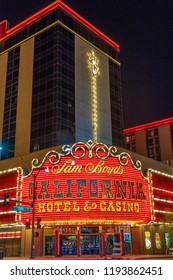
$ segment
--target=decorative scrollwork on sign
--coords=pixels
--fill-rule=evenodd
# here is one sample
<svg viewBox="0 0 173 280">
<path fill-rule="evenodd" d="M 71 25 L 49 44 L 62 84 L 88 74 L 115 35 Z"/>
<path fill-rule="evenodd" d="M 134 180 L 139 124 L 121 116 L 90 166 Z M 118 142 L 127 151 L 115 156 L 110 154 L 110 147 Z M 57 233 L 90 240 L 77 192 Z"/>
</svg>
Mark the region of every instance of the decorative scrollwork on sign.
<svg viewBox="0 0 173 280">
<path fill-rule="evenodd" d="M 84 157 L 86 153 L 85 143 L 79 142 L 75 144 L 71 147 L 71 154 L 74 158 L 78 159 Z"/>
<path fill-rule="evenodd" d="M 67 155 L 71 154 L 71 149 L 70 145 L 64 145 L 62 148 L 62 149 L 66 156 Z"/>
<path fill-rule="evenodd" d="M 136 169 L 141 170 L 142 168 L 142 163 L 138 160 L 133 164 Z"/>
<path fill-rule="evenodd" d="M 138 170 L 141 170 L 142 166 L 141 162 L 138 160 L 135 162 L 131 159 L 130 155 L 124 152 L 122 153 L 118 156 L 120 164 L 125 166 L 126 165 L 128 164 L 129 160 L 131 161 L 134 168 Z"/>
<path fill-rule="evenodd" d="M 96 156 L 101 159 L 105 159 L 109 156 L 113 156 L 113 157 L 117 156 L 116 154 L 117 150 L 116 147 L 112 146 L 108 147 L 108 146 L 102 143 L 98 143 L 94 142 L 91 140 L 90 139 L 87 143 L 79 142 L 75 144 L 71 147 L 71 155 L 75 158 L 81 158 L 88 154 L 88 158 L 92 158 L 95 156 Z"/>
<path fill-rule="evenodd" d="M 114 146 L 110 146 L 109 149 L 109 155 L 115 157 L 117 157 L 117 148 Z"/>
<path fill-rule="evenodd" d="M 117 154 L 117 148 L 114 146 L 107 146 L 106 144 L 94 142 L 90 140 L 86 142 L 79 142 L 72 145 L 72 146 L 68 145 L 64 145 L 62 148 L 63 153 L 60 153 L 57 151 L 52 150 L 47 153 L 42 161 L 39 164 L 39 160 L 35 158 L 32 162 L 32 170 L 36 168 L 40 169 L 44 162 L 47 160 L 53 165 L 59 164 L 60 161 L 62 157 L 67 156 L 71 156 L 76 159 L 80 159 L 86 156 L 90 159 L 96 157 L 102 160 L 106 160 L 109 156 L 112 157 L 117 158 L 122 166 L 126 166 L 130 162 L 131 162 L 134 168 L 141 171 L 142 169 L 142 165 L 140 161 L 138 159 L 135 163 L 129 154 L 125 152 L 120 153 L 122 154 Z"/>
<path fill-rule="evenodd" d="M 62 156 L 63 156 L 65 155 L 55 151 L 51 151 L 48 155 L 49 161 L 51 164 L 55 164 L 59 163 L 60 160 Z"/>
<path fill-rule="evenodd" d="M 35 157 L 32 161 L 32 169 L 39 168 L 41 167 L 46 160 L 47 158 L 52 165 L 58 164 L 62 156 L 63 156 L 66 154 L 62 154 L 56 151 L 49 151 L 45 156 L 42 161 L 42 162 L 39 163 L 39 160 L 36 158 Z"/>
<path fill-rule="evenodd" d="M 125 166 L 126 165 L 127 165 L 129 161 L 129 157 L 127 153 L 123 152 L 124 153 L 121 153 L 118 157 L 120 164 Z"/>
<path fill-rule="evenodd" d="M 106 159 L 107 158 L 109 153 L 108 148 L 106 145 L 102 145 L 102 146 L 97 147 L 95 153 L 96 151 L 96 156 L 101 159 Z M 104 156 L 102 155 L 105 154 Z"/>
<path fill-rule="evenodd" d="M 109 156 L 114 156 L 115 158 L 117 150 L 116 147 L 110 146 L 112 147 L 107 147 L 106 145 L 102 144 L 100 146 L 96 148 L 96 156 L 101 159 L 105 159 Z M 104 153 L 105 155 L 102 154 Z"/>
<path fill-rule="evenodd" d="M 38 168 L 40 166 L 39 161 L 37 158 L 34 158 L 32 161 L 32 168 Z"/>
</svg>

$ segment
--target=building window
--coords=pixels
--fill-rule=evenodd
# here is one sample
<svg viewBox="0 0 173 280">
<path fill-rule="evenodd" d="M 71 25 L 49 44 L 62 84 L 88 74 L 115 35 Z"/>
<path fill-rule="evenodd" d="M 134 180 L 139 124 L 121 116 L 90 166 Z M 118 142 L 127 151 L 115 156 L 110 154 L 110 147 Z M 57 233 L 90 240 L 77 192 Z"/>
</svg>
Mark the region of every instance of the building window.
<svg viewBox="0 0 173 280">
<path fill-rule="evenodd" d="M 34 60 L 33 92 L 32 105 L 31 137 L 31 152 L 63 144 L 73 143 L 75 138 L 74 132 L 75 116 L 75 105 L 74 82 L 74 35 L 68 31 L 63 29 L 63 27 L 56 25 L 35 37 Z"/>
<path fill-rule="evenodd" d="M 10 51 L 9 50 L 8 57 L 7 69 L 6 86 L 5 101 L 4 110 L 3 127 L 2 138 L 2 146 L 8 149 L 13 150 L 14 150 L 15 144 L 15 134 L 16 124 L 17 102 L 18 83 L 19 67 L 20 47 L 18 47 L 14 49 Z M 9 151 L 5 150 L 1 152 L 1 160 L 13 157 L 13 153 Z"/>
<path fill-rule="evenodd" d="M 151 128 L 147 130 L 147 141 L 148 153 L 148 157 L 158 161 L 162 160 L 161 159 L 160 149 L 160 145 L 158 129 L 157 127 L 155 128 Z"/>
<path fill-rule="evenodd" d="M 114 61 L 109 60 L 109 69 L 110 89 L 110 95 L 111 109 L 111 113 L 112 133 L 112 144 L 118 146 L 122 147 L 123 145 L 123 122 L 122 111 L 123 113 L 122 106 L 122 98 L 121 87 L 121 83 L 120 66 L 113 62 Z"/>
<path fill-rule="evenodd" d="M 127 134 L 125 138 L 126 146 L 127 149 L 132 151 L 135 152 L 136 152 L 136 138 L 134 133 L 132 133 L 128 135 Z"/>
</svg>

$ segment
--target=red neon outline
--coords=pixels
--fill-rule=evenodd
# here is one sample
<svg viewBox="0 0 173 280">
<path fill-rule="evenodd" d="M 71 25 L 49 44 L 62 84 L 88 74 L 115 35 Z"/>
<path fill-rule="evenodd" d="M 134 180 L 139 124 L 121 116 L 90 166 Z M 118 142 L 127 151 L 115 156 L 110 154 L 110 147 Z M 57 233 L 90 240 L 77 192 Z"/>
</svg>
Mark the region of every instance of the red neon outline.
<svg viewBox="0 0 173 280">
<path fill-rule="evenodd" d="M 6 35 L 8 23 L 7 20 L 2 20 L 4 21 L 0 22 L 0 38 L 4 37 Z"/>
<path fill-rule="evenodd" d="M 143 130 L 154 127 L 164 125 L 171 123 L 173 123 L 173 117 L 169 117 L 171 118 L 167 118 L 160 120 L 148 123 L 136 126 L 129 128 L 123 130 L 123 133 L 126 134 L 136 132 L 140 130 Z"/>
<path fill-rule="evenodd" d="M 117 50 L 119 50 L 120 46 L 104 34 L 86 20 L 73 10 L 65 4 L 59 0 L 58 0 L 54 2 L 41 10 L 12 28 L 8 30 L 7 29 L 6 35 L 1 38 L 0 37 L 0 41 L 15 33 L 16 32 L 30 24 L 34 21 L 37 20 L 43 16 L 50 12 L 54 9 L 58 7 L 62 8 L 63 10 L 72 16 L 90 30 L 96 34 L 110 45 Z"/>
</svg>

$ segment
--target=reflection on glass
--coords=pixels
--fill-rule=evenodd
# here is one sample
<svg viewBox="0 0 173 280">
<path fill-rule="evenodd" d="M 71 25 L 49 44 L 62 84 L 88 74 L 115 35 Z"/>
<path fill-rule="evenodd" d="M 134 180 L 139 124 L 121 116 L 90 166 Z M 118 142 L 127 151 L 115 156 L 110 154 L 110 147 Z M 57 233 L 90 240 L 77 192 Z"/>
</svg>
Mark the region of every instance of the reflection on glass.
<svg viewBox="0 0 173 280">
<path fill-rule="evenodd" d="M 151 239 L 150 232 L 149 231 L 145 231 L 145 246 L 147 250 L 150 250 L 151 248 Z"/>
<path fill-rule="evenodd" d="M 155 245 L 157 249 L 161 249 L 161 244 L 160 233 L 156 232 L 155 235 Z"/>
<path fill-rule="evenodd" d="M 125 246 L 125 254 L 130 254 L 131 252 L 131 238 L 130 233 L 126 233 L 124 234 Z"/>
<path fill-rule="evenodd" d="M 165 233 L 165 244 L 167 249 L 170 247 L 171 241 L 169 233 Z"/>
<path fill-rule="evenodd" d="M 113 248 L 113 235 L 107 235 L 106 242 L 106 254 L 112 254 Z"/>
<path fill-rule="evenodd" d="M 46 236 L 45 239 L 45 255 L 54 255 L 55 238 L 54 236 Z"/>
<path fill-rule="evenodd" d="M 76 236 L 63 236 L 62 240 L 61 241 L 61 254 L 64 255 L 76 255 L 77 253 L 77 243 Z"/>
<path fill-rule="evenodd" d="M 99 254 L 99 236 L 97 235 L 85 235 L 87 236 L 82 236 L 81 239 L 81 254 L 88 254 L 90 255 L 95 254 Z"/>
</svg>

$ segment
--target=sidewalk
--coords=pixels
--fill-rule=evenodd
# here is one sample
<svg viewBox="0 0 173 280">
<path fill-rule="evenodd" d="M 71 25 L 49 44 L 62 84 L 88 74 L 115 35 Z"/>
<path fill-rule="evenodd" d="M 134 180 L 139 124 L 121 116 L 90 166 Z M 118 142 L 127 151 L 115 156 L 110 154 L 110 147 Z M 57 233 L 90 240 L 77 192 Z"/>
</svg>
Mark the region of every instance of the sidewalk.
<svg viewBox="0 0 173 280">
<path fill-rule="evenodd" d="M 94 255 L 70 256 L 61 256 L 57 257 L 51 256 L 45 256 L 35 257 L 34 261 L 35 260 L 145 260 L 149 259 L 156 260 L 173 260 L 173 253 L 172 255 L 168 254 L 148 255 L 135 255 L 129 254 L 131 255 L 123 255 L 125 256 L 117 255 L 114 256 L 110 255 L 102 256 L 98 255 Z M 28 257 L 4 257 L 3 260 L 30 260 L 30 258 Z"/>
<path fill-rule="evenodd" d="M 120 259 L 125 260 L 146 260 L 148 259 L 157 260 L 161 259 L 160 260 L 166 259 L 165 260 L 167 259 L 170 260 L 172 259 L 173 261 L 173 255 L 167 254 L 160 254 L 156 255 L 130 255 L 120 256 Z"/>
</svg>

